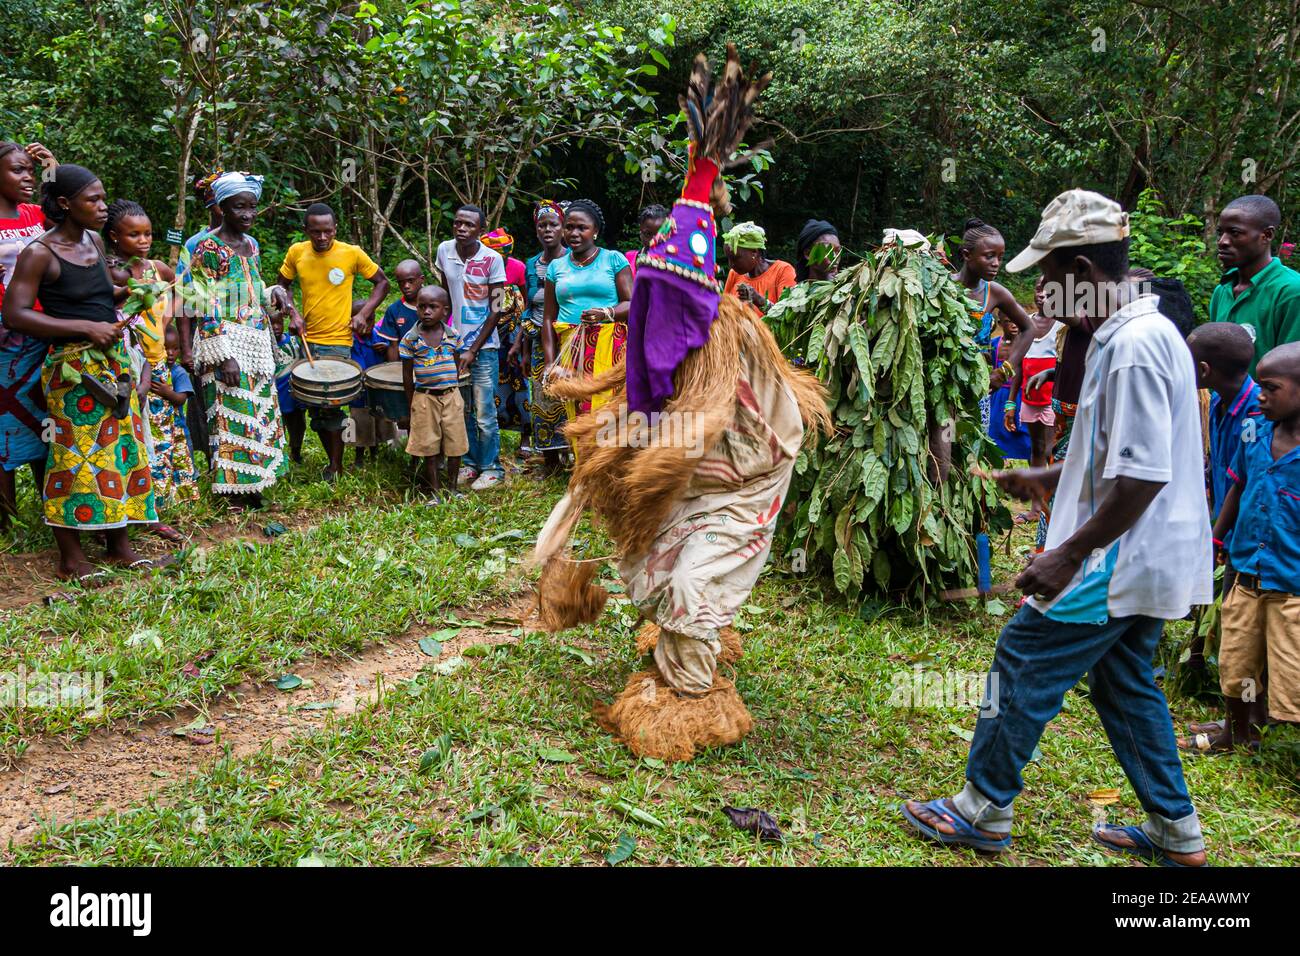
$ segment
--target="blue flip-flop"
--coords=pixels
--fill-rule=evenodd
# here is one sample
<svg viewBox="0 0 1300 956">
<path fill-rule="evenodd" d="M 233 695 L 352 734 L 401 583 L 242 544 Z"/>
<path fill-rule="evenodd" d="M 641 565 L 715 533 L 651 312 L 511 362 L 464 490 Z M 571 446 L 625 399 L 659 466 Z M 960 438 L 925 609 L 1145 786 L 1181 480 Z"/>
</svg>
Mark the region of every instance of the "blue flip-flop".
<svg viewBox="0 0 1300 956">
<path fill-rule="evenodd" d="M 1104 823 L 1096 823 L 1092 829 L 1091 834 L 1093 840 L 1110 850 L 1134 855 L 1150 863 L 1155 863 L 1162 866 L 1178 868 L 1198 868 L 1179 863 L 1169 858 L 1165 850 L 1157 846 L 1140 827 L 1135 825 L 1121 826 Z M 1130 837 L 1134 846 L 1122 846 L 1101 838 L 1101 832 L 1122 833 Z"/>
<path fill-rule="evenodd" d="M 1010 834 L 995 840 L 982 835 L 967 821 L 947 808 L 941 797 L 923 804 L 925 809 L 938 816 L 955 828 L 955 833 L 947 834 L 931 826 L 909 811 L 906 800 L 899 805 L 906 820 L 923 835 L 932 840 L 947 845 L 965 845 L 986 852 L 998 853 L 1007 849 L 1011 844 L 1012 839 Z"/>
</svg>

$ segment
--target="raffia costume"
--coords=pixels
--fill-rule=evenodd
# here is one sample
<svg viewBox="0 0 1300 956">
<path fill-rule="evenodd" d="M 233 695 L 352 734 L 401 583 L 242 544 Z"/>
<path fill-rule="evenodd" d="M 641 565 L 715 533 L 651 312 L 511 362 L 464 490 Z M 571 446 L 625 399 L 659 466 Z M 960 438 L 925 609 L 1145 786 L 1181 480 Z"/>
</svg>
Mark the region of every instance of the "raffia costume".
<svg viewBox="0 0 1300 956">
<path fill-rule="evenodd" d="M 632 674 L 625 691 L 597 717 L 637 754 L 675 760 L 692 758 L 697 748 L 735 743 L 752 728 L 752 720 L 732 682 L 718 672 L 718 663 L 740 658 L 739 638 L 729 625 L 765 566 L 806 424 L 830 430 L 824 392 L 813 376 L 789 366 L 765 325 L 732 296 L 721 297 L 716 277 L 714 207 L 724 214 L 729 208 L 719 168 L 738 146 L 752 119 L 752 103 L 769 78 L 748 82 L 730 45 L 726 70 L 715 86 L 704 57 L 697 57 L 684 109 L 689 119 L 691 153 L 685 187 L 663 227 L 639 260 L 629 313 L 626 364 L 594 378 L 551 381 L 547 392 L 570 401 L 614 388 L 610 403 L 569 423 L 565 430 L 578 453 L 569 488 L 539 536 L 536 557 L 543 565 L 538 601 L 543 622 L 552 631 L 597 619 L 608 594 L 591 583 L 599 564 L 573 562 L 564 553 L 583 509 L 592 509 L 618 548 L 618 569 L 632 601 L 647 621 L 637 641 L 642 652 L 654 649 L 654 668 Z"/>
</svg>

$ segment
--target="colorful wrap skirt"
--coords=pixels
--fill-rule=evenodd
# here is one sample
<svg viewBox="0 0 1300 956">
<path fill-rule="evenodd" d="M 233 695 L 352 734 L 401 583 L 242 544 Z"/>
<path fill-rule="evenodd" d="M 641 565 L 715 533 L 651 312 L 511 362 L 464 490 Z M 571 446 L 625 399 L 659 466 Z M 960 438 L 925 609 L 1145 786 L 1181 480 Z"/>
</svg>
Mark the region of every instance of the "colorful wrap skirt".
<svg viewBox="0 0 1300 956">
<path fill-rule="evenodd" d="M 557 325 L 559 343 L 557 363 L 578 377 L 593 377 L 601 375 L 624 360 L 626 348 L 627 326 L 624 321 L 608 322 L 584 322 L 577 325 Z M 567 416 L 571 420 L 578 415 L 602 406 L 610 399 L 610 392 L 601 392 L 586 401 L 566 403 Z"/>
<path fill-rule="evenodd" d="M 268 330 L 229 321 L 213 325 L 217 334 L 204 334 L 196 338 L 195 359 L 203 370 L 200 388 L 206 413 L 211 466 L 213 473 L 212 492 L 219 494 L 253 494 L 273 485 L 288 469 L 284 427 L 276 392 L 276 357 Z M 222 362 L 233 359 L 239 368 L 239 382 L 233 387 L 220 382 L 215 373 Z"/>
<path fill-rule="evenodd" d="M 145 426 L 136 391 L 132 390 L 128 414 L 120 420 L 114 417 L 112 409 L 98 402 L 87 390 L 82 379 L 91 374 L 107 385 L 130 368 L 130 360 L 121 342 L 107 350 L 94 350 L 83 344 L 54 348 L 45 359 L 42 376 L 49 426 L 49 441 L 44 492 L 44 512 L 47 525 L 83 531 L 121 528 L 134 523 L 152 524 L 158 520 L 150 465 L 145 448 Z"/>
<path fill-rule="evenodd" d="M 565 403 L 545 395 L 542 384 L 545 367 L 544 354 L 540 338 L 540 329 L 530 321 L 526 321 L 521 331 L 529 336 L 530 354 L 528 389 L 528 411 L 532 426 L 532 450 L 539 452 L 568 450 L 568 444 L 563 435 L 563 428 L 566 418 Z"/>
<path fill-rule="evenodd" d="M 525 334 L 522 316 L 524 302 L 523 295 L 518 286 L 507 284 L 505 288 L 505 304 L 498 323 L 497 332 L 500 340 L 498 381 L 495 393 L 495 401 L 500 429 L 522 431 L 529 421 L 528 396 L 529 383 L 522 370 L 507 360 L 507 355 L 517 336 Z"/>
<path fill-rule="evenodd" d="M 0 333 L 0 467 L 10 472 L 25 464 L 45 460 L 48 453 L 41 436 L 45 411 L 43 407 L 41 368 L 48 350 L 48 343 L 13 333 Z"/>
<path fill-rule="evenodd" d="M 156 499 L 161 508 L 174 502 L 197 499 L 199 478 L 184 429 L 185 411 L 160 396 L 151 392 L 148 398 L 147 416 L 152 445 L 150 464 Z M 171 369 L 165 360 L 150 367 L 152 380 L 172 388 L 173 383 Z"/>
</svg>

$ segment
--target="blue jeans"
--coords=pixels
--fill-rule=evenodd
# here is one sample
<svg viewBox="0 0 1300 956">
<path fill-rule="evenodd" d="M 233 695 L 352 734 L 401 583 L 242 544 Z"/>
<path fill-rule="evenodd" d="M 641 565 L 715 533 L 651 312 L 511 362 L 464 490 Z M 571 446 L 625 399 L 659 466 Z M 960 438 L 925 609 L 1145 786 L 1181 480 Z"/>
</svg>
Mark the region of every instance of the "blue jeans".
<svg viewBox="0 0 1300 956">
<path fill-rule="evenodd" d="M 1091 699 L 1115 754 L 1149 817 L 1141 827 L 1156 845 L 1170 852 L 1187 853 L 1204 849 L 1200 826 L 1186 787 L 1166 700 L 1154 682 L 1153 659 L 1164 621 L 1140 616 L 1113 618 L 1103 625 L 1059 623 L 1025 605 L 1005 626 L 998 641 L 988 686 L 998 699 L 977 722 L 966 769 L 967 786 L 953 801 L 959 813 L 979 828 L 997 833 L 1011 832 L 1011 804 L 1023 787 L 1021 772 L 1030 759 L 1047 723 L 1060 712 L 1065 694 L 1087 673 Z"/>
<path fill-rule="evenodd" d="M 471 384 L 462 387 L 469 451 L 463 458 L 463 464 L 478 471 L 504 476 L 499 460 L 500 437 L 496 403 L 496 392 L 499 375 L 499 350 L 494 348 L 481 348 L 470 368 Z"/>
</svg>

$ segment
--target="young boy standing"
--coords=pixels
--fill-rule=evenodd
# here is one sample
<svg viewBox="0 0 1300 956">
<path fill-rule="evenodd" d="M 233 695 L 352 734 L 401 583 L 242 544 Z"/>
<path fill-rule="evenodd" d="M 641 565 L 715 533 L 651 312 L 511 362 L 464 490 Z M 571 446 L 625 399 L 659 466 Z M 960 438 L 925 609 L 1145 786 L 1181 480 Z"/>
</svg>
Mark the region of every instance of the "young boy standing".
<svg viewBox="0 0 1300 956">
<path fill-rule="evenodd" d="M 1230 744 L 1256 745 L 1259 728 L 1249 720 L 1248 704 L 1263 691 L 1263 673 L 1268 670 L 1268 714 L 1281 721 L 1300 722 L 1300 566 L 1300 343 L 1292 342 L 1271 350 L 1258 362 L 1259 407 L 1264 417 L 1250 435 L 1244 433 L 1229 473 L 1232 483 L 1215 524 L 1214 539 L 1228 542 L 1227 551 L 1237 578 L 1222 607 L 1222 642 L 1219 654 L 1220 683 L 1228 704 Z"/>
<path fill-rule="evenodd" d="M 403 381 L 410 411 L 404 426 L 409 429 L 408 454 L 424 458 L 424 475 L 431 494 L 430 504 L 440 504 L 439 470 L 446 458 L 448 488 L 456 496 L 460 458 L 469 448 L 464 415 L 464 404 L 460 394 L 457 353 L 462 343 L 458 333 L 447 324 L 451 309 L 451 298 L 441 286 L 424 286 L 415 298 L 419 322 L 404 335 L 398 346 L 403 366 Z"/>
<path fill-rule="evenodd" d="M 399 360 L 399 343 L 405 335 L 418 321 L 416 302 L 418 294 L 425 284 L 425 276 L 419 263 L 413 259 L 407 259 L 397 264 L 394 274 L 401 293 L 400 298 L 389 305 L 376 329 L 377 336 L 385 344 L 387 361 Z"/>
</svg>

